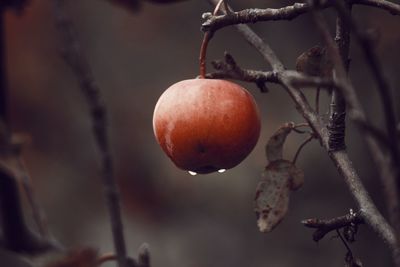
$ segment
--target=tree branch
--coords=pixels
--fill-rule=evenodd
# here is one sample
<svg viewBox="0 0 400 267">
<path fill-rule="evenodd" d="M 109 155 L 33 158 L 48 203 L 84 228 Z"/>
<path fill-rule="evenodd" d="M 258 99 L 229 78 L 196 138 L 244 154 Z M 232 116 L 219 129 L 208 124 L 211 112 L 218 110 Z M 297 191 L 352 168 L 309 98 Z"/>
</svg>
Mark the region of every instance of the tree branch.
<svg viewBox="0 0 400 267">
<path fill-rule="evenodd" d="M 345 151 L 329 151 L 328 136 L 327 130 L 320 118 L 312 109 L 301 91 L 292 85 L 290 81 L 290 77 L 286 77 L 284 73 L 278 76 L 284 88 L 291 97 L 300 113 L 305 119 L 318 137 L 323 147 L 327 150 L 329 155 L 342 177 L 343 177 L 360 209 L 361 215 L 371 228 L 387 243 L 394 254 L 399 252 L 397 245 L 396 238 L 393 230 L 377 209 L 362 183 L 347 154 Z M 262 56 L 273 66 L 273 70 L 278 72 L 284 69 L 283 65 L 269 46 L 265 43 L 246 25 L 239 24 L 235 26 L 239 32 L 251 45 L 255 47 Z M 215 6 L 216 0 L 207 0 Z"/>
<path fill-rule="evenodd" d="M 100 153 L 102 166 L 102 179 L 107 206 L 109 214 L 116 253 L 119 267 L 128 267 L 129 263 L 126 254 L 126 249 L 123 231 L 119 194 L 116 182 L 113 175 L 113 167 L 111 153 L 109 147 L 107 133 L 107 125 L 106 108 L 101 97 L 99 89 L 95 81 L 91 70 L 81 50 L 79 43 L 75 34 L 75 30 L 72 23 L 66 13 L 64 0 L 54 0 L 55 8 L 55 15 L 56 23 L 63 40 L 64 48 L 64 57 L 67 64 L 69 65 L 79 81 L 82 92 L 89 108 L 93 126 L 93 134 Z"/>
<path fill-rule="evenodd" d="M 346 118 L 346 105 L 345 100 L 341 92 L 337 89 L 333 89 L 330 106 L 330 115 L 328 127 L 329 133 L 329 143 L 330 149 L 334 151 L 346 149 L 345 140 L 345 132 L 346 126 L 345 122 Z M 335 39 L 341 59 L 345 66 L 344 66 L 346 74 L 348 73 L 350 60 L 349 60 L 350 34 L 350 28 L 348 24 L 338 15 L 336 22 L 336 35 Z M 351 10 L 351 5 L 349 5 L 347 9 Z"/>
<path fill-rule="evenodd" d="M 295 19 L 299 16 L 307 13 L 311 10 L 311 6 L 306 3 L 295 3 L 292 5 L 274 9 L 275 8 L 257 9 L 259 8 L 245 9 L 240 11 L 228 13 L 224 15 L 212 16 L 210 13 L 201 27 L 202 31 L 215 31 L 227 26 L 239 24 L 246 24 L 266 21 L 289 20 Z M 400 15 L 400 5 L 384 0 L 347 0 L 346 4 L 355 4 L 369 6 L 382 9 L 387 11 L 394 15 Z M 324 9 L 333 6 L 334 0 L 326 0 L 321 2 L 320 8 Z"/>
<path fill-rule="evenodd" d="M 41 238 L 37 234 L 32 232 L 26 225 L 22 209 L 22 206 L 16 177 L 13 175 L 11 170 L 7 170 L 6 166 L 0 166 L 0 212 L 1 224 L 3 232 L 2 241 L 3 242 L 2 246 L 12 251 L 33 254 L 41 253 L 53 249 L 59 249 L 59 246 L 53 241 Z"/>
<path fill-rule="evenodd" d="M 398 198 L 398 187 L 396 187 L 396 178 L 398 175 L 396 167 L 392 163 L 389 157 L 385 155 L 378 141 L 370 132 L 365 132 L 367 133 L 364 137 L 373 159 L 379 172 L 379 176 L 383 185 L 387 204 L 388 206 L 390 222 L 395 229 L 393 233 L 395 242 L 392 247 L 393 258 L 397 266 L 400 266 L 400 249 L 398 244 L 400 228 L 400 210 Z M 350 117 L 354 118 L 360 121 L 367 122 L 369 121 L 366 116 L 364 111 L 352 86 L 347 77 L 346 69 L 338 48 L 331 38 L 327 24 L 324 18 L 320 12 L 314 11 L 312 12 L 317 28 L 323 37 L 328 47 L 332 60 L 334 63 L 338 81 L 343 84 L 337 89 L 341 89 L 341 93 L 345 98 L 350 111 Z M 338 13 L 347 25 L 352 25 L 350 15 L 344 11 Z M 388 148 L 391 152 L 393 149 L 393 144 Z M 345 18 L 345 16 L 349 16 L 349 18 Z M 360 129 L 364 129 L 362 126 Z"/>
<path fill-rule="evenodd" d="M 330 219 L 319 219 L 315 218 L 303 220 L 301 223 L 305 226 L 310 228 L 314 228 L 316 229 L 313 235 L 313 240 L 317 242 L 323 238 L 327 234 L 332 231 L 341 229 L 342 228 L 356 225 L 365 223 L 364 218 L 358 213 L 351 213 L 343 216 L 338 217 Z"/>
</svg>

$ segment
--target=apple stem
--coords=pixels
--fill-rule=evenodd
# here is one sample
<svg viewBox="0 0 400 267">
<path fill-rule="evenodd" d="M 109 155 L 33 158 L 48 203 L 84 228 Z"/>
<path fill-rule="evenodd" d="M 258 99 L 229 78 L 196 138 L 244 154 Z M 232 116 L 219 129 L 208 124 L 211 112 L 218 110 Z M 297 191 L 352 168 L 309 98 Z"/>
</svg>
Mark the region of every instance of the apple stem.
<svg viewBox="0 0 400 267">
<path fill-rule="evenodd" d="M 200 73 L 199 78 L 204 79 L 206 75 L 206 55 L 208 44 L 212 36 L 213 35 L 209 32 L 205 32 L 200 51 L 199 62 L 200 60 Z"/>
<path fill-rule="evenodd" d="M 206 55 L 208 44 L 211 39 L 213 35 L 213 32 L 207 31 L 204 35 L 204 36 L 200 50 L 199 60 L 200 64 L 200 69 L 199 78 L 204 79 L 206 75 Z M 213 16 L 215 16 L 218 12 L 223 2 L 224 3 L 225 3 L 224 0 L 220 0 L 216 6 L 213 12 Z M 225 7 L 226 9 L 226 4 Z"/>
</svg>

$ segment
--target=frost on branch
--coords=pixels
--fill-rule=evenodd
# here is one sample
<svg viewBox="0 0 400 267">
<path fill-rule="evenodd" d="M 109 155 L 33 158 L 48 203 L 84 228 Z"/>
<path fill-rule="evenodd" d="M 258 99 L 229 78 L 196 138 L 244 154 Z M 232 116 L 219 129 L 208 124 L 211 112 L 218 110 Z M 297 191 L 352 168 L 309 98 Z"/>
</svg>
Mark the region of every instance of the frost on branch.
<svg viewBox="0 0 400 267">
<path fill-rule="evenodd" d="M 269 140 L 266 146 L 266 151 L 267 159 L 269 163 L 265 169 L 264 175 L 261 179 L 257 186 L 255 200 L 255 210 L 257 217 L 257 222 L 260 232 L 270 232 L 282 221 L 287 212 L 289 203 L 289 196 L 291 191 L 300 188 L 304 181 L 304 173 L 290 161 L 283 159 L 283 146 L 288 135 L 294 129 L 294 123 L 287 123 L 280 127 L 276 132 Z"/>
</svg>

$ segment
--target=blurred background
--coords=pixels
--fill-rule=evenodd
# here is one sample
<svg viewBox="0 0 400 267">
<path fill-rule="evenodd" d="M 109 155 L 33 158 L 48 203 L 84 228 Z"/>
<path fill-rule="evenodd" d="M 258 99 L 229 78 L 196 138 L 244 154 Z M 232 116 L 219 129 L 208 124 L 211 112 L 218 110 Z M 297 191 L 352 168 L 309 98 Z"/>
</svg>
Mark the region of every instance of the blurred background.
<svg viewBox="0 0 400 267">
<path fill-rule="evenodd" d="M 286 121 L 303 122 L 290 98 L 281 87 L 269 85 L 269 93 L 262 93 L 252 84 L 242 84 L 254 95 L 262 114 L 262 130 L 259 142 L 249 157 L 238 166 L 224 173 L 193 176 L 176 168 L 155 141 L 152 128 L 152 114 L 157 99 L 165 89 L 175 82 L 198 76 L 198 53 L 203 35 L 200 30 L 201 15 L 213 9 L 206 1 L 191 0 L 169 5 L 158 5 L 145 2 L 139 11 L 135 13 L 104 0 L 83 0 L 70 2 L 68 7 L 84 52 L 90 63 L 108 109 L 110 142 L 115 166 L 115 174 L 121 189 L 126 241 L 130 255 L 135 255 L 138 247 L 144 242 L 150 243 L 152 266 L 210 267 L 215 266 L 343 266 L 346 249 L 339 239 L 330 234 L 318 243 L 312 242 L 312 231 L 302 226 L 300 220 L 313 217 L 328 218 L 343 215 L 356 206 L 343 180 L 339 175 L 325 152 L 316 141 L 304 148 L 297 165 L 305 171 L 305 185 L 298 191 L 291 194 L 289 211 L 283 222 L 271 233 L 263 234 L 258 231 L 253 206 L 255 188 L 267 163 L 264 154 L 264 145 L 275 130 Z M 14 131 L 31 134 L 32 142 L 24 151 L 23 155 L 32 178 L 37 196 L 47 216 L 50 230 L 61 243 L 72 248 L 91 246 L 104 253 L 113 249 L 111 231 L 102 193 L 99 158 L 92 134 L 90 117 L 75 76 L 60 56 L 60 38 L 54 24 L 53 7 L 50 0 L 33 0 L 21 15 L 8 11 L 6 20 L 7 60 L 11 123 Z M 289 69 L 294 69 L 297 55 L 322 42 L 308 14 L 291 21 L 259 23 L 253 27 L 273 48 Z M 400 82 L 400 26 L 400 18 L 383 11 L 355 5 L 353 12 L 358 22 L 375 33 L 378 51 L 387 78 L 391 86 L 398 89 Z M 233 28 L 226 28 L 216 33 L 209 46 L 208 61 L 223 58 L 223 51 L 229 51 L 242 67 L 265 70 L 270 68 L 254 49 L 247 44 Z M 386 214 L 381 187 L 375 168 L 365 147 L 361 133 L 348 122 L 347 135 L 348 151 L 362 179 L 380 210 Z M 374 118 L 375 125 L 382 125 L 381 107 L 374 83 L 357 44 L 351 43 L 351 78 L 369 115 Z M 381 240 L 366 226 L 362 226 L 352 247 L 354 255 L 362 259 L 364 266 L 392 266 L 390 253 Z M 234 9 L 278 7 L 293 3 L 293 1 L 231 0 Z M 304 136 L 290 135 L 283 155 L 291 160 Z M 328 95 L 323 94 L 321 109 L 325 113 L 328 108 Z M 334 11 L 324 11 L 334 29 Z M 399 104 L 400 91 L 394 90 L 394 103 Z M 310 101 L 314 102 L 312 92 L 306 91 Z M 30 217 L 30 210 L 26 208 L 26 217 Z"/>
</svg>

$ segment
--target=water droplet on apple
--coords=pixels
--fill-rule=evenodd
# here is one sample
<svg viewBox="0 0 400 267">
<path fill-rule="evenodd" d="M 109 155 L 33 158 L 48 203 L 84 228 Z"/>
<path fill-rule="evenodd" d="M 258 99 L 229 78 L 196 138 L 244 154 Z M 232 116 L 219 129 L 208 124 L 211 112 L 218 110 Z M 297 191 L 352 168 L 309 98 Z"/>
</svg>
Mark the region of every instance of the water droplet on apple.
<svg viewBox="0 0 400 267">
<path fill-rule="evenodd" d="M 188 171 L 189 174 L 193 176 L 197 175 L 197 173 L 192 171 Z"/>
<path fill-rule="evenodd" d="M 227 170 L 225 169 L 221 169 L 217 171 L 220 173 L 223 173 Z"/>
</svg>

